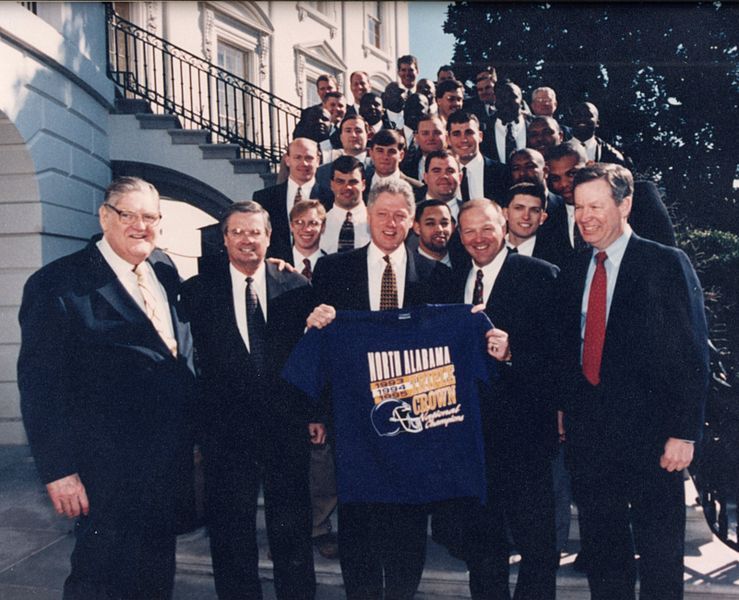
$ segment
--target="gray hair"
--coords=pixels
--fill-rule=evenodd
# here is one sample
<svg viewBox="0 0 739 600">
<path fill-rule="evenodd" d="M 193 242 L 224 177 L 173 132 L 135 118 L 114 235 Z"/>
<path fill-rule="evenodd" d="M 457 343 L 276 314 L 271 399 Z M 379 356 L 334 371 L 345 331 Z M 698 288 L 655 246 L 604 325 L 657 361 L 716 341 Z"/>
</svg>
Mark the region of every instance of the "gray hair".
<svg viewBox="0 0 739 600">
<path fill-rule="evenodd" d="M 159 194 L 156 188 L 150 183 L 138 177 L 128 176 L 122 176 L 114 179 L 105 190 L 104 199 L 104 203 L 115 206 L 120 197 L 132 192 L 138 192 L 149 193 L 156 202 L 159 203 Z"/>
<path fill-rule="evenodd" d="M 220 220 L 220 227 L 223 234 L 227 234 L 228 222 L 229 218 L 234 214 L 240 213 L 253 214 L 261 214 L 263 218 L 265 227 L 267 234 L 271 234 L 272 228 L 268 212 L 257 202 L 250 200 L 234 203 L 227 207 L 223 213 Z"/>
<path fill-rule="evenodd" d="M 403 196 L 405 200 L 411 215 L 415 214 L 415 198 L 410 184 L 403 180 L 398 179 L 383 182 L 371 188 L 366 206 L 370 208 L 375 202 L 380 194 L 385 193 Z"/>
</svg>

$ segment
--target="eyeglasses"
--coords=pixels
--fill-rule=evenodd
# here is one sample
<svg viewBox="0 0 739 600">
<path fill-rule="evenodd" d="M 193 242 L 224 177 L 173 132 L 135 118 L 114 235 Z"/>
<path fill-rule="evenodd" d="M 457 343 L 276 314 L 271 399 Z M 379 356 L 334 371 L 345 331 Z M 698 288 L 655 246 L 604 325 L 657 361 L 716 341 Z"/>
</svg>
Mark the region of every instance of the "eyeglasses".
<svg viewBox="0 0 739 600">
<path fill-rule="evenodd" d="M 258 236 L 262 234 L 262 230 L 258 229 L 252 230 L 246 230 L 239 228 L 235 228 L 231 229 L 226 230 L 227 235 L 238 239 L 245 238 L 252 236 Z"/>
<path fill-rule="evenodd" d="M 308 221 L 301 219 L 297 219 L 290 222 L 299 229 L 312 228 L 318 228 L 322 226 L 323 221 L 313 220 L 308 220 Z"/>
<path fill-rule="evenodd" d="M 146 213 L 142 214 L 124 210 L 120 210 L 108 203 L 104 203 L 104 206 L 117 213 L 120 223 L 124 225 L 130 225 L 136 223 L 140 218 L 146 226 L 156 226 L 160 221 L 163 215 L 157 214 Z"/>
</svg>

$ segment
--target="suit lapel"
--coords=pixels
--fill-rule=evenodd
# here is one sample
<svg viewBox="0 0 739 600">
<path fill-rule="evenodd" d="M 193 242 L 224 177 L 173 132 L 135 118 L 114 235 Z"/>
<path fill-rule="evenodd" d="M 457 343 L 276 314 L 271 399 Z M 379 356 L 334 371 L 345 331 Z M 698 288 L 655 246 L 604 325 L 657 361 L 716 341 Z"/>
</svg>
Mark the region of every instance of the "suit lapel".
<svg viewBox="0 0 739 600">
<path fill-rule="evenodd" d="M 606 340 L 608 340 L 608 331 L 613 327 L 618 327 L 624 320 L 620 317 L 631 313 L 635 297 L 642 297 L 641 294 L 634 295 L 633 290 L 644 268 L 644 264 L 639 258 L 639 251 L 638 247 L 641 241 L 636 235 L 632 234 L 621 262 L 611 303 L 607 325 Z"/>
</svg>

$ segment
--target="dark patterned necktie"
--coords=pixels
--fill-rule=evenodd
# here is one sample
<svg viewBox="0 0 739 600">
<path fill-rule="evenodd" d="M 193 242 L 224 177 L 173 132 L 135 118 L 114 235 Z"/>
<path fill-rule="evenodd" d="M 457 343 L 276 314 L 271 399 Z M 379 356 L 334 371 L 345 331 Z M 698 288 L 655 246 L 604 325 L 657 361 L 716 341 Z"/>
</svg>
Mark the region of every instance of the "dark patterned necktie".
<svg viewBox="0 0 739 600">
<path fill-rule="evenodd" d="M 483 271 L 480 269 L 478 269 L 476 276 L 473 292 L 473 297 L 472 301 L 473 305 L 483 304 Z"/>
<path fill-rule="evenodd" d="M 303 200 L 302 191 L 300 185 L 297 189 L 297 191 L 294 198 L 294 203 L 297 203 Z"/>
<path fill-rule="evenodd" d="M 304 276 L 310 281 L 312 277 L 312 273 L 311 262 L 309 258 L 304 258 L 303 261 L 304 267 L 301 273 Z"/>
<path fill-rule="evenodd" d="M 516 144 L 516 140 L 513 133 L 513 122 L 509 122 L 507 126 L 505 141 L 505 157 L 503 162 L 506 164 L 510 156 L 517 148 Z"/>
<path fill-rule="evenodd" d="M 380 305 L 380 310 L 398 309 L 398 301 L 397 284 L 394 271 L 388 255 L 384 255 L 383 259 L 386 263 L 381 282 Z"/>
<path fill-rule="evenodd" d="M 518 254 L 518 248 L 514 246 L 513 247 L 509 247 L 509 254 Z"/>
<path fill-rule="evenodd" d="M 266 325 L 263 312 L 261 308 L 257 295 L 252 285 L 254 281 L 252 277 L 246 277 L 247 285 L 245 294 L 246 304 L 247 327 L 249 342 L 249 353 L 256 370 L 259 374 L 263 373 L 265 361 L 265 331 Z"/>
<path fill-rule="evenodd" d="M 345 220 L 340 228 L 338 244 L 338 252 L 346 252 L 354 249 L 355 237 L 351 211 L 347 211 Z"/>
<path fill-rule="evenodd" d="M 461 198 L 462 196 L 462 202 L 466 202 L 470 200 L 469 185 L 467 174 L 467 168 L 462 166 L 462 176 L 460 184 Z"/>
<path fill-rule="evenodd" d="M 598 385 L 600 381 L 600 369 L 606 329 L 607 297 L 607 276 L 604 263 L 607 258 L 606 252 L 598 252 L 595 256 L 596 266 L 589 293 L 583 346 L 582 370 L 585 377 L 593 385 Z"/>
</svg>

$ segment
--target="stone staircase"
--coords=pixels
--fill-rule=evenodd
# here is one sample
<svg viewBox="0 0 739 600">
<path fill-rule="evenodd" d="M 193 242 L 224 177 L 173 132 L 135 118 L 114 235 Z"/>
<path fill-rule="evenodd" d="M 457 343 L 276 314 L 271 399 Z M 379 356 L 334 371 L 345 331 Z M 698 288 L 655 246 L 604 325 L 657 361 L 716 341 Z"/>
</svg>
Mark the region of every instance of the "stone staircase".
<svg viewBox="0 0 739 600">
<path fill-rule="evenodd" d="M 697 497 L 692 483 L 689 479 L 686 483 L 686 517 L 685 600 L 720 599 L 739 600 L 739 554 L 728 548 L 713 536 L 705 522 L 701 508 L 692 501 Z M 418 595 L 419 600 L 425 597 L 469 598 L 468 578 L 464 563 L 449 556 L 445 549 L 433 542 L 429 536 L 426 564 Z M 590 598 L 586 577 L 572 568 L 579 546 L 579 533 L 577 525 L 577 511 L 573 507 L 570 537 L 557 577 L 557 600 L 585 600 Z M 201 529 L 179 538 L 177 557 L 178 572 L 206 578 L 213 577 L 206 530 Z M 315 552 L 316 575 L 318 583 L 338 587 L 343 585 L 338 561 L 325 560 Z M 261 505 L 259 518 L 260 574 L 265 579 L 272 580 L 272 564 L 267 558 L 267 542 Z M 519 557 L 513 553 L 511 557 L 511 581 L 515 584 Z"/>
<path fill-rule="evenodd" d="M 177 116 L 165 114 L 153 114 L 147 101 L 138 99 L 116 99 L 116 111 L 109 115 L 110 157 L 112 162 L 152 165 L 171 171 L 173 176 L 189 180 L 195 180 L 221 194 L 231 202 L 251 198 L 252 192 L 274 184 L 276 175 L 271 171 L 270 164 L 267 160 L 240 158 L 238 144 L 212 144 L 210 132 L 206 130 L 183 129 Z"/>
</svg>

